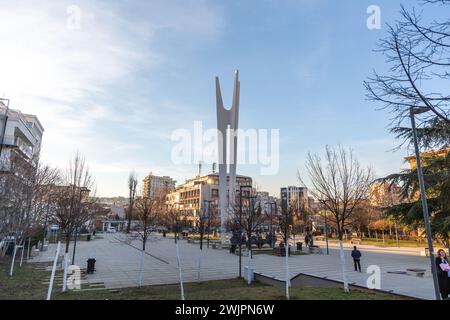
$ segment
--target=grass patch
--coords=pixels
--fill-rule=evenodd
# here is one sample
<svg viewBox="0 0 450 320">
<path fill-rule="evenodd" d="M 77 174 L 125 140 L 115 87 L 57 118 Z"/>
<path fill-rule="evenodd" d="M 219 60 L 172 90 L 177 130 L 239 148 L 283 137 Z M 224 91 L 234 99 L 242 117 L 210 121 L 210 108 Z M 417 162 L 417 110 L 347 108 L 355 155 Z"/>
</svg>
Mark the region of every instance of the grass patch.
<svg viewBox="0 0 450 320">
<path fill-rule="evenodd" d="M 199 284 L 195 283 L 186 283 L 184 287 L 186 299 L 193 300 L 279 300 L 285 299 L 285 289 L 281 286 L 272 286 L 260 283 L 253 283 L 249 287 L 243 279 L 231 279 L 203 282 Z M 10 278 L 8 274 L 10 261 L 3 259 L 0 263 L 0 300 L 14 299 L 23 300 L 31 299 L 36 300 L 45 300 L 48 287 L 44 282 L 50 278 L 50 271 L 42 271 L 45 265 L 39 265 L 35 263 L 24 263 L 22 267 L 15 266 L 14 276 Z M 54 285 L 52 299 L 60 300 L 180 300 L 180 290 L 179 285 L 170 285 L 148 286 L 140 288 L 105 289 L 95 290 L 70 291 L 62 294 L 60 285 Z M 342 289 L 336 288 L 291 287 L 291 299 L 306 300 L 390 300 L 399 298 L 392 295 L 354 290 L 347 294 Z M 62 271 L 56 274 L 61 275 Z"/>
</svg>

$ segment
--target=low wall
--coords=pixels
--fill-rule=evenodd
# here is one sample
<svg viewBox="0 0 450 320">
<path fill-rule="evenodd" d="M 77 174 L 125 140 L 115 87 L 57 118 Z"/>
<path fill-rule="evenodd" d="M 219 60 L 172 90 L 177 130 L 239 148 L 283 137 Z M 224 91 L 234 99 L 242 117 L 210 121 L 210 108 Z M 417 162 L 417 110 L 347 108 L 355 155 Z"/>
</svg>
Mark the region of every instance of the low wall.
<svg viewBox="0 0 450 320">
<path fill-rule="evenodd" d="M 324 288 L 343 288 L 343 283 L 339 281 L 334 280 L 301 273 L 291 278 L 291 286 L 295 287 L 300 286 L 306 286 Z M 285 279 L 281 279 L 268 275 L 254 272 L 254 277 L 255 281 L 269 285 L 285 287 Z M 369 289 L 365 287 L 353 284 L 349 284 L 350 289 L 355 289 L 366 292 L 389 294 L 403 299 L 414 300 L 419 300 L 416 298 L 399 294 L 383 290 Z"/>
</svg>

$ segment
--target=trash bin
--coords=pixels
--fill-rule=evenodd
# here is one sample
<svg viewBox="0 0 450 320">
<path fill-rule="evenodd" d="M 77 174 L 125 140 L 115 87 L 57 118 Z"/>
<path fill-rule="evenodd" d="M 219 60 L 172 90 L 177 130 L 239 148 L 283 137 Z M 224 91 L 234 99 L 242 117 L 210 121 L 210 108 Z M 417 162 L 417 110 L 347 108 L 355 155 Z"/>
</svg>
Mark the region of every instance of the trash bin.
<svg viewBox="0 0 450 320">
<path fill-rule="evenodd" d="M 302 251 L 302 242 L 298 242 L 296 243 L 297 245 L 297 250 Z"/>
<path fill-rule="evenodd" d="M 87 274 L 93 274 L 95 270 L 95 265 L 96 259 L 92 258 L 91 258 L 87 260 Z"/>
<path fill-rule="evenodd" d="M 87 241 L 90 241 L 91 240 L 91 236 L 89 233 L 87 236 Z"/>
</svg>

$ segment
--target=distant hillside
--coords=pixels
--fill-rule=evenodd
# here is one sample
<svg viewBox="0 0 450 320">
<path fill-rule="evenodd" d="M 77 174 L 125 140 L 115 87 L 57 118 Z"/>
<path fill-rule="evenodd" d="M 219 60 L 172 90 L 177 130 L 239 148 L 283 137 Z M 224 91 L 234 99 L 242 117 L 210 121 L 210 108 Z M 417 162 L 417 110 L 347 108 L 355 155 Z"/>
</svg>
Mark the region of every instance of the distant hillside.
<svg viewBox="0 0 450 320">
<path fill-rule="evenodd" d="M 128 206 L 128 198 L 124 197 L 99 197 L 98 199 L 98 203 L 109 205 L 114 205 L 124 207 L 124 206 Z"/>
</svg>

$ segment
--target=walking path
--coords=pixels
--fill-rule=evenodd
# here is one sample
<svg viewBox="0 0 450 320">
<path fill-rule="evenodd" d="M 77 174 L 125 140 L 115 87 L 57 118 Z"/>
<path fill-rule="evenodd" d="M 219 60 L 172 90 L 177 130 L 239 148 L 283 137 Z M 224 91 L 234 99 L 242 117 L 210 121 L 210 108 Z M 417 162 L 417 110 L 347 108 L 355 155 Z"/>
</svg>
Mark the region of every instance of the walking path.
<svg viewBox="0 0 450 320">
<path fill-rule="evenodd" d="M 407 254 L 389 250 L 385 252 L 381 250 L 359 246 L 362 253 L 362 265 L 363 273 L 355 272 L 348 247 L 346 250 L 346 264 L 350 282 L 362 286 L 366 286 L 366 281 L 370 275 L 365 272 L 369 265 L 378 265 L 381 270 L 381 289 L 387 291 L 424 299 L 434 299 L 434 293 L 430 271 L 429 259 L 415 254 Z M 138 240 L 132 240 L 123 234 L 101 234 L 102 239 L 95 239 L 91 241 L 79 241 L 77 245 L 75 263 L 85 269 L 87 258 L 96 258 L 96 273 L 87 276 L 87 281 L 92 284 L 104 283 L 105 288 L 116 288 L 137 286 L 139 277 L 140 248 L 143 244 Z M 153 236 L 147 243 L 146 254 L 144 258 L 143 285 L 174 284 L 179 282 L 179 277 L 174 240 Z M 317 255 L 313 254 L 289 257 L 290 278 L 300 273 L 342 281 L 342 273 L 340 265 L 339 251 L 330 245 L 330 254 Z M 201 280 L 212 280 L 236 278 L 238 274 L 238 256 L 229 254 L 228 250 L 207 249 L 205 244 L 201 262 Z M 198 278 L 199 244 L 189 244 L 181 239 L 179 245 L 184 282 L 195 282 Z M 285 279 L 285 258 L 270 255 L 260 254 L 253 257 L 251 264 L 255 271 L 283 280 Z M 422 278 L 400 274 L 393 274 L 388 272 L 405 271 L 410 268 L 427 269 L 427 274 Z M 56 250 L 56 245 L 52 244 L 47 251 L 32 260 L 37 262 L 52 261 Z M 242 273 L 249 258 L 242 257 Z"/>
</svg>

